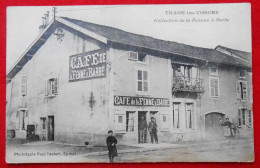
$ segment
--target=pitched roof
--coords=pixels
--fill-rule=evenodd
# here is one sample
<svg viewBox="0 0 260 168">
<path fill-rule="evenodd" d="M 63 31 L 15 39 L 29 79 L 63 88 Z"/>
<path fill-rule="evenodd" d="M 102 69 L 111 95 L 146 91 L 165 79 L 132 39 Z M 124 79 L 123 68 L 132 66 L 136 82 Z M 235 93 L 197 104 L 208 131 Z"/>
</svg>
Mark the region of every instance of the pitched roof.
<svg viewBox="0 0 260 168">
<path fill-rule="evenodd" d="M 252 67 L 252 63 L 250 60 L 248 61 L 234 58 L 224 53 L 222 53 L 214 49 L 202 48 L 175 42 L 162 40 L 147 36 L 141 35 L 136 34 L 128 32 L 115 28 L 106 26 L 78 20 L 73 19 L 65 17 L 62 18 L 79 26 L 94 32 L 108 39 L 108 41 L 116 42 L 131 45 L 142 47 L 150 49 L 157 50 L 169 53 L 176 54 L 206 61 L 223 64 L 228 64 L 237 66 L 241 66 L 245 67 L 250 68 Z M 248 55 L 252 55 L 249 52 Z"/>
<path fill-rule="evenodd" d="M 242 59 L 249 60 L 247 61 L 252 61 L 252 54 L 248 52 L 237 50 L 226 47 L 219 45 L 215 48 L 215 49 L 221 52 L 226 53 L 227 53 L 227 55 L 238 57 Z"/>
<path fill-rule="evenodd" d="M 83 33 L 87 33 L 93 37 L 96 37 L 103 42 L 108 41 L 120 43 L 135 46 L 149 49 L 157 51 L 169 53 L 191 58 L 202 60 L 215 63 L 246 67 L 252 69 L 252 62 L 250 59 L 249 61 L 235 58 L 228 55 L 215 49 L 202 48 L 175 42 L 162 40 L 147 36 L 135 34 L 111 27 L 78 20 L 65 17 L 60 18 L 73 24 L 73 30 L 80 31 L 78 27 L 84 28 Z M 54 21 L 52 21 L 30 46 L 22 55 L 11 69 L 7 73 L 7 78 L 12 79 L 21 69 L 33 56 L 49 37 L 55 29 Z M 242 51 L 234 50 L 231 52 L 238 53 L 245 53 Z M 250 53 L 247 53 L 248 57 L 252 57 Z M 61 20 L 57 19 L 57 23 Z"/>
</svg>

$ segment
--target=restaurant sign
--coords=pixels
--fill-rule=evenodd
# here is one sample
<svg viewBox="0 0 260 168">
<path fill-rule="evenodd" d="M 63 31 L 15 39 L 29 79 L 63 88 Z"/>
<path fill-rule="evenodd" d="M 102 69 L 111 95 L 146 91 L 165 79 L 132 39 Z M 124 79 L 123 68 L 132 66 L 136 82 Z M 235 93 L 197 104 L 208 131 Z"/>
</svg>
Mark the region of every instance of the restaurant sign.
<svg viewBox="0 0 260 168">
<path fill-rule="evenodd" d="M 168 107 L 170 106 L 170 102 L 169 99 L 165 98 L 157 98 L 145 97 L 141 97 L 123 96 L 114 96 L 114 105 L 117 106 L 151 106 L 164 107 Z"/>
<path fill-rule="evenodd" d="M 106 77 L 106 61 L 107 57 L 105 49 L 98 49 L 100 50 L 96 50 L 79 54 L 70 56 L 69 61 L 69 82 L 92 79 L 101 78 L 102 78 Z"/>
</svg>

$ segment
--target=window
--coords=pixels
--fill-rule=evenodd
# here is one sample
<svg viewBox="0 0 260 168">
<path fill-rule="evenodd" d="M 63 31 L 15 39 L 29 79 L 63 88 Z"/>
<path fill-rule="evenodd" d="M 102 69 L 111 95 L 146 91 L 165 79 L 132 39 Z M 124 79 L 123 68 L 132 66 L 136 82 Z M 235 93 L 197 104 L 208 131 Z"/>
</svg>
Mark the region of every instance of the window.
<svg viewBox="0 0 260 168">
<path fill-rule="evenodd" d="M 52 78 L 48 80 L 47 79 L 45 92 L 46 96 L 55 95 L 59 94 L 58 93 L 58 78 Z"/>
<path fill-rule="evenodd" d="M 180 103 L 174 103 L 173 106 L 173 128 L 175 128 L 179 129 L 180 127 Z"/>
<path fill-rule="evenodd" d="M 252 125 L 252 114 L 251 110 L 248 110 L 248 121 L 249 125 Z"/>
<path fill-rule="evenodd" d="M 194 129 L 195 123 L 195 119 L 194 115 L 193 104 L 191 103 L 186 103 L 185 106 L 185 116 L 186 120 L 185 121 L 187 130 L 188 129 Z"/>
<path fill-rule="evenodd" d="M 21 95 L 24 96 L 27 94 L 27 74 L 26 76 L 25 74 L 21 76 Z"/>
<path fill-rule="evenodd" d="M 218 71 L 217 67 L 211 67 L 209 68 L 210 74 L 211 75 L 218 75 Z"/>
<path fill-rule="evenodd" d="M 143 53 L 133 52 L 134 51 L 129 51 L 129 60 L 133 60 L 143 62 L 147 62 L 148 56 L 147 58 L 147 54 Z"/>
<path fill-rule="evenodd" d="M 133 132 L 134 130 L 134 112 L 131 112 L 127 111 L 126 114 L 126 131 L 129 132 Z"/>
<path fill-rule="evenodd" d="M 210 97 L 213 98 L 218 98 L 219 96 L 219 80 L 218 78 L 210 77 L 209 80 L 209 89 Z"/>
<path fill-rule="evenodd" d="M 243 108 L 242 109 L 238 109 L 238 125 L 241 126 L 246 125 L 246 113 L 247 109 Z"/>
<path fill-rule="evenodd" d="M 137 72 L 137 86 L 138 86 L 137 90 L 140 92 L 148 92 L 148 73 L 147 71 L 139 70 Z"/>
<path fill-rule="evenodd" d="M 138 53 L 136 52 L 129 51 L 129 60 L 138 60 Z"/>
<path fill-rule="evenodd" d="M 46 117 L 42 117 L 40 118 L 41 122 L 41 129 L 45 130 L 46 128 Z"/>
<path fill-rule="evenodd" d="M 237 98 L 239 99 L 246 100 L 247 100 L 247 81 L 238 81 L 236 85 Z"/>
<path fill-rule="evenodd" d="M 247 72 L 246 70 L 239 70 L 239 77 L 242 78 L 246 78 Z"/>
</svg>

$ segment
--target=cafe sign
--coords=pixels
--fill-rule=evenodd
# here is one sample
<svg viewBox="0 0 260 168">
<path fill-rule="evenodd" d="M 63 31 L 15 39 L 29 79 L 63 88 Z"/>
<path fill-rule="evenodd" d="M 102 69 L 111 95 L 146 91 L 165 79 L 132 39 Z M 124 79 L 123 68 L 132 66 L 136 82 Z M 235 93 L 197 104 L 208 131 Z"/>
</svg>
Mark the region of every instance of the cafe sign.
<svg viewBox="0 0 260 168">
<path fill-rule="evenodd" d="M 93 79 L 106 77 L 106 63 L 107 59 L 106 50 L 104 49 L 98 49 L 100 50 L 96 50 L 79 54 L 70 56 L 69 61 L 69 82 L 73 82 L 76 81 Z"/>
<path fill-rule="evenodd" d="M 123 96 L 114 96 L 114 105 L 117 106 L 151 106 L 164 107 L 168 107 L 170 106 L 170 102 L 169 99 L 165 98 L 159 98 L 141 97 Z"/>
</svg>

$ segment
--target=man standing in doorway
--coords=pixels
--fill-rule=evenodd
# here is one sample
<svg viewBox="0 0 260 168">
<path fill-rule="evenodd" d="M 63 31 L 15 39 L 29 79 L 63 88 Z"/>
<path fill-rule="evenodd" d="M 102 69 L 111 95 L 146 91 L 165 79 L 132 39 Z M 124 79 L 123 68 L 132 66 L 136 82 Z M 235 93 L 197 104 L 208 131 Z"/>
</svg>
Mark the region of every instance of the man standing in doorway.
<svg viewBox="0 0 260 168">
<path fill-rule="evenodd" d="M 155 139 L 155 143 L 158 144 L 157 129 L 157 124 L 154 117 L 151 117 L 151 121 L 149 123 L 149 130 L 151 138 L 151 141 L 153 144 Z"/>
<path fill-rule="evenodd" d="M 141 116 L 141 119 L 138 126 L 139 132 L 139 143 L 145 143 L 145 139 L 147 128 L 147 124 L 145 118 L 144 120 L 144 116 Z"/>
</svg>

